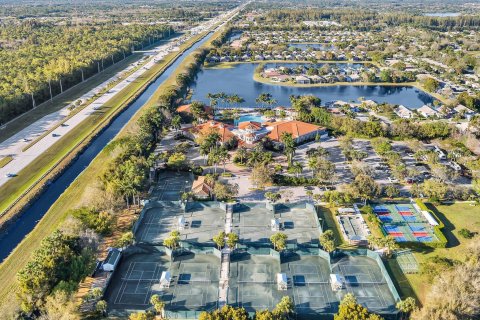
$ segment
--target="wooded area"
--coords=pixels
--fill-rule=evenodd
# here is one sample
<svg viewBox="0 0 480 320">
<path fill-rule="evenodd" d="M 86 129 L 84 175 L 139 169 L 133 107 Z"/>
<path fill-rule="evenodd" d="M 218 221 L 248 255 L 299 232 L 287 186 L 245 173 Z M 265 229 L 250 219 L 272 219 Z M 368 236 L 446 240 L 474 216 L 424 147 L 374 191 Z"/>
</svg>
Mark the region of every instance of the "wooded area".
<svg viewBox="0 0 480 320">
<path fill-rule="evenodd" d="M 23 113 L 93 75 L 131 54 L 133 48 L 140 49 L 166 37 L 174 30 L 170 27 L 163 24 L 149 25 L 132 24 L 128 25 L 112 24 L 95 24 L 78 26 L 68 25 L 59 26 L 52 23 L 45 23 L 30 21 L 17 24 L 7 24 L 0 26 L 0 59 L 2 63 L 0 67 L 0 125 Z"/>
</svg>

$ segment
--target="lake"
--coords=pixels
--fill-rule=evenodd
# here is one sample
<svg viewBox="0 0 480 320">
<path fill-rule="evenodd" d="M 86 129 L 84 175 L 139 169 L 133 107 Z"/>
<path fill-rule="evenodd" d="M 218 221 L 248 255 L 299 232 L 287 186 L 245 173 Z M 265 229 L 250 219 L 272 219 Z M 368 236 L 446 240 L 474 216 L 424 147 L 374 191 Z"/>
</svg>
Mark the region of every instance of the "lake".
<svg viewBox="0 0 480 320">
<path fill-rule="evenodd" d="M 256 107 L 260 106 L 255 101 L 259 94 L 264 93 L 270 93 L 277 102 L 275 105 L 290 106 L 289 95 L 315 95 L 322 99 L 323 102 L 340 100 L 349 102 L 352 101 L 359 102 L 358 98 L 362 97 L 368 100 L 373 100 L 380 103 L 384 102 L 392 104 L 400 104 L 413 109 L 419 108 L 425 104 L 432 103 L 435 99 L 426 93 L 413 87 L 403 86 L 355 86 L 351 85 L 343 86 L 305 87 L 294 87 L 260 83 L 253 80 L 253 73 L 258 63 L 246 63 L 242 64 L 233 65 L 233 68 L 219 69 L 202 69 L 199 73 L 195 82 L 191 87 L 193 91 L 192 100 L 197 100 L 208 104 L 207 94 L 223 92 L 227 94 L 237 94 L 245 100 L 245 102 L 235 107 Z"/>
</svg>

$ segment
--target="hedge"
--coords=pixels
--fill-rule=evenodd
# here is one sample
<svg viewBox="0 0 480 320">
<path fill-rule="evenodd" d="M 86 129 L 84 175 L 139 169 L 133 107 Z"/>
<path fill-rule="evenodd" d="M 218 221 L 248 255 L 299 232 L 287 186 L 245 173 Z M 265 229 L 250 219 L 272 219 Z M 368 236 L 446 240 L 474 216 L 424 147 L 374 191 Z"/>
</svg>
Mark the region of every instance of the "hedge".
<svg viewBox="0 0 480 320">
<path fill-rule="evenodd" d="M 314 178 L 302 177 L 289 176 L 280 174 L 275 174 L 273 177 L 273 181 L 275 185 L 282 186 L 314 186 L 318 185 L 318 180 Z"/>
</svg>

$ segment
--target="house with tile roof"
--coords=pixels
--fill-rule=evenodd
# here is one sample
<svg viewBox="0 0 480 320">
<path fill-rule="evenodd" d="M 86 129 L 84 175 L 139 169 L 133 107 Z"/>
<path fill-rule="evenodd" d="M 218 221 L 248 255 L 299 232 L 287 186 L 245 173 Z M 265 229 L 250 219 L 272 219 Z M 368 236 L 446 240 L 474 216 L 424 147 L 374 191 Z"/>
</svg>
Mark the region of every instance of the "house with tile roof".
<svg viewBox="0 0 480 320">
<path fill-rule="evenodd" d="M 274 142 L 281 143 L 281 138 L 284 133 L 290 133 L 297 144 L 299 144 L 316 139 L 317 137 L 324 138 L 328 137 L 328 134 L 325 128 L 316 125 L 295 120 L 291 120 L 289 121 L 285 121 L 269 123 L 266 123 L 266 128 L 269 132 L 267 136 L 269 138 Z"/>
<path fill-rule="evenodd" d="M 225 124 L 224 123 L 212 120 L 195 126 L 183 129 L 183 135 L 189 138 L 194 139 L 200 136 L 205 136 L 212 132 L 217 132 L 220 136 L 219 142 L 222 146 L 225 143 L 229 142 L 233 139 L 235 139 L 235 135 L 232 132 L 233 126 Z"/>
<path fill-rule="evenodd" d="M 177 107 L 176 111 L 180 114 L 188 117 L 192 117 L 193 115 L 192 109 L 191 108 L 192 104 L 187 104 Z M 203 109 L 205 113 L 206 117 L 205 119 L 198 119 L 201 121 L 205 121 L 209 119 L 213 118 L 213 111 L 211 107 L 207 106 L 203 106 Z"/>
<path fill-rule="evenodd" d="M 270 132 L 259 122 L 249 121 L 239 123 L 237 128 L 232 131 L 241 141 L 248 145 L 252 145 L 266 136 Z"/>
<path fill-rule="evenodd" d="M 204 176 L 200 176 L 193 182 L 191 191 L 196 199 L 207 199 L 211 198 L 213 189 L 211 185 L 206 182 L 206 177 Z"/>
</svg>

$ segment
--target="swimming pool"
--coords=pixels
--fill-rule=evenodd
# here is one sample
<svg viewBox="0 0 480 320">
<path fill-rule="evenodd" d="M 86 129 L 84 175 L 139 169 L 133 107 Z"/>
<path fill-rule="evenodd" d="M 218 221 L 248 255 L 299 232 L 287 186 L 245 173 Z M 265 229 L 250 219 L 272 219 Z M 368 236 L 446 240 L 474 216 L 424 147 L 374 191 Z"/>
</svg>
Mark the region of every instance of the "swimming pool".
<svg viewBox="0 0 480 320">
<path fill-rule="evenodd" d="M 239 123 L 249 121 L 259 122 L 262 123 L 266 121 L 263 118 L 263 116 L 255 114 L 244 114 L 246 115 L 241 115 L 239 118 L 234 120 L 234 125 L 237 126 L 238 126 Z"/>
</svg>

